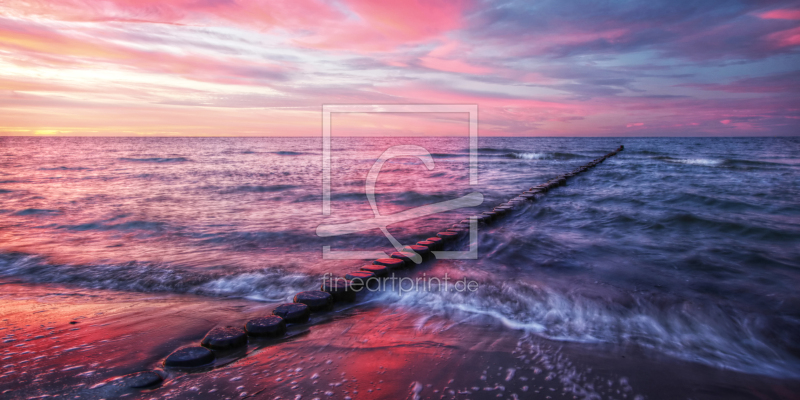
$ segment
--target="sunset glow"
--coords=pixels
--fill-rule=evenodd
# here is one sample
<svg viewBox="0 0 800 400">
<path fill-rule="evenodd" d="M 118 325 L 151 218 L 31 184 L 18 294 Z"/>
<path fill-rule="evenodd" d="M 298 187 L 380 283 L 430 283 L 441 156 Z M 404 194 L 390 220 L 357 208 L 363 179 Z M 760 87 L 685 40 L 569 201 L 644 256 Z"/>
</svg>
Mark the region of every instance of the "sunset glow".
<svg viewBox="0 0 800 400">
<path fill-rule="evenodd" d="M 0 5 L 0 135 L 247 136 L 320 136 L 320 113 L 322 104 L 478 104 L 482 136 L 750 136 L 797 135 L 800 124 L 800 11 L 793 3 L 641 2 L 637 3 L 574 2 L 388 1 L 250 1 L 60 0 L 40 2 L 10 0 Z M 338 134 L 367 135 L 458 135 L 463 128 L 463 118 L 431 118 L 409 125 L 403 116 L 340 117 Z"/>
</svg>

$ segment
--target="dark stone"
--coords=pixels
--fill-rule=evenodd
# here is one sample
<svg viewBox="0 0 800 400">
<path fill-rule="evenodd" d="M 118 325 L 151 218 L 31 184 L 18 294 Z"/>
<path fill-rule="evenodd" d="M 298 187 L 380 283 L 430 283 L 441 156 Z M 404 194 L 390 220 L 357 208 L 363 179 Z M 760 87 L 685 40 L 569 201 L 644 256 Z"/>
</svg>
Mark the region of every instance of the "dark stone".
<svg viewBox="0 0 800 400">
<path fill-rule="evenodd" d="M 352 280 L 357 278 L 363 280 L 369 279 L 370 278 L 375 277 L 375 274 L 371 272 L 365 271 L 355 271 L 349 273 L 345 275 L 345 279 L 352 281 Z"/>
<path fill-rule="evenodd" d="M 405 265 L 405 261 L 395 258 L 383 258 L 385 259 L 380 259 L 373 261 L 373 265 L 379 265 L 387 267 L 390 270 L 402 269 Z"/>
<path fill-rule="evenodd" d="M 454 240 L 459 236 L 457 233 L 453 232 L 446 231 L 444 232 L 438 232 L 436 236 L 440 238 L 444 241 L 450 241 Z"/>
<path fill-rule="evenodd" d="M 357 292 L 353 290 L 349 281 L 341 278 L 333 278 L 325 280 L 321 286 L 321 290 L 328 293 L 332 296 L 334 301 L 339 301 L 350 302 L 355 301 Z"/>
<path fill-rule="evenodd" d="M 154 371 L 141 371 L 122 376 L 116 379 L 113 383 L 124 387 L 133 388 L 146 388 L 154 386 L 162 382 L 163 378 L 161 375 Z"/>
<path fill-rule="evenodd" d="M 457 234 L 458 237 L 460 237 L 464 235 L 468 230 L 467 229 L 459 228 L 450 228 L 445 232 L 451 232 Z"/>
<path fill-rule="evenodd" d="M 510 210 L 500 207 L 496 207 L 492 210 L 498 215 L 502 215 L 506 214 L 507 210 L 508 211 Z"/>
<path fill-rule="evenodd" d="M 199 367 L 207 365 L 213 362 L 215 358 L 214 352 L 204 347 L 198 346 L 190 346 L 177 350 L 171 354 L 165 359 L 164 363 L 165 367 L 183 368 Z"/>
<path fill-rule="evenodd" d="M 349 280 L 352 287 L 356 290 L 361 290 L 365 286 L 370 287 L 374 287 L 379 284 L 374 273 L 365 271 L 355 271 L 349 273 L 345 275 L 345 279 Z"/>
<path fill-rule="evenodd" d="M 453 225 L 452 224 L 451 228 L 456 229 L 469 229 L 471 225 L 467 224 L 458 223 Z"/>
<path fill-rule="evenodd" d="M 284 335 L 286 331 L 286 322 L 279 316 L 272 315 L 270 316 L 256 318 L 246 322 L 245 329 L 248 335 L 262 337 L 279 337 Z"/>
<path fill-rule="evenodd" d="M 416 245 L 423 246 L 430 250 L 434 250 L 438 248 L 438 244 L 434 242 L 426 240 L 424 241 L 420 241 L 416 243 Z"/>
<path fill-rule="evenodd" d="M 428 247 L 420 245 L 408 245 L 410 246 L 406 246 L 406 248 L 424 257 L 425 256 L 430 254 L 430 250 Z"/>
<path fill-rule="evenodd" d="M 413 260 L 411 258 L 412 254 L 411 253 L 403 252 L 394 252 L 390 255 L 392 259 L 393 258 L 398 259 L 403 261 L 406 267 L 410 267 L 414 265 L 415 264 Z"/>
<path fill-rule="evenodd" d="M 282 318 L 288 323 L 300 323 L 307 322 L 310 315 L 310 311 L 307 305 L 300 303 L 285 303 L 280 305 L 273 310 L 273 314 Z"/>
<path fill-rule="evenodd" d="M 493 212 L 489 211 L 491 212 L 484 212 L 481 214 L 489 216 L 490 220 L 491 221 L 495 220 L 499 215 L 497 213 Z"/>
<path fill-rule="evenodd" d="M 437 249 L 441 249 L 443 246 L 443 239 L 438 237 L 430 237 L 426 239 L 425 240 L 425 241 L 432 242 L 435 244 L 435 248 Z"/>
<path fill-rule="evenodd" d="M 243 329 L 237 327 L 227 326 L 225 327 L 217 327 L 208 332 L 201 342 L 202 346 L 217 350 L 221 350 L 234 348 L 246 345 L 247 343 L 247 336 Z"/>
<path fill-rule="evenodd" d="M 383 265 L 367 265 L 360 267 L 361 270 L 373 273 L 378 277 L 384 277 L 388 276 L 389 270 L 389 268 Z"/>
<path fill-rule="evenodd" d="M 295 295 L 293 301 L 296 303 L 301 303 L 307 305 L 310 312 L 325 311 L 330 310 L 333 305 L 333 299 L 331 294 L 321 291 L 311 290 L 313 291 L 307 291 L 301 292 Z"/>
</svg>

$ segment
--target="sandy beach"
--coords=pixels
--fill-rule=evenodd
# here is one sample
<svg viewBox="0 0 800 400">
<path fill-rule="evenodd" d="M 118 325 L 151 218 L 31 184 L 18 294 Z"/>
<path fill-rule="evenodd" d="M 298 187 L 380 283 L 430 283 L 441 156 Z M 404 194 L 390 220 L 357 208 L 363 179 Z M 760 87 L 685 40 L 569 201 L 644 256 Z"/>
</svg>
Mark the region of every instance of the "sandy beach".
<svg viewBox="0 0 800 400">
<path fill-rule="evenodd" d="M 196 343 L 214 326 L 241 325 L 249 318 L 268 314 L 275 305 L 242 300 L 204 299 L 196 296 L 140 294 L 109 291 L 86 291 L 54 285 L 33 285 L 4 281 L 2 285 L 2 346 L 3 374 L 0 378 L 0 394 L 9 399 L 49 396 L 88 399 L 115 398 L 168 398 L 175 399 L 276 398 L 457 399 L 530 398 L 709 399 L 713 398 L 744 399 L 789 398 L 800 389 L 800 383 L 743 374 L 650 355 L 631 347 L 553 342 L 510 329 L 489 319 L 458 323 L 396 307 L 376 306 L 367 301 L 314 316 L 309 323 L 290 326 L 286 339 L 251 340 L 247 350 L 223 355 L 212 368 L 190 373 L 165 370 L 161 365 L 165 357 L 178 347 Z M 146 369 L 156 369 L 166 380 L 152 389 L 129 389 L 115 384 L 116 377 Z"/>
</svg>

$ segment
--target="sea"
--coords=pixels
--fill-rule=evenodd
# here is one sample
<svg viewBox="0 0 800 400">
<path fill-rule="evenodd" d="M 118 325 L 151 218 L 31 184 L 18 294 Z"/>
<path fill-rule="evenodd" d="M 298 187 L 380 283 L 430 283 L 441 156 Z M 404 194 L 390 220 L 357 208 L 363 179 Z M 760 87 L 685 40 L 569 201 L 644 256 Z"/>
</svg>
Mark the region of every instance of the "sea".
<svg viewBox="0 0 800 400">
<path fill-rule="evenodd" d="M 323 251 L 395 251 L 383 231 L 373 229 L 327 237 L 317 235 L 319 226 L 376 218 L 367 196 L 366 178 L 378 159 L 391 146 L 414 145 L 433 160 L 427 167 L 417 155 L 388 159 L 377 175 L 374 203 L 383 216 L 480 192 L 483 204 L 392 223 L 386 228 L 402 245 L 421 241 L 471 215 L 486 211 L 526 190 L 625 145 L 623 151 L 495 223 L 479 227 L 476 259 L 433 260 L 437 272 L 478 281 L 476 291 L 415 290 L 374 293 L 369 298 L 370 307 L 390 307 L 462 324 L 490 319 L 510 330 L 552 342 L 628 345 L 671 359 L 740 373 L 793 380 L 800 377 L 800 138 L 522 138 L 480 137 L 476 149 L 463 137 L 333 137 L 330 149 L 330 215 L 323 214 L 323 143 L 321 138 L 240 138 L 0 137 L 0 279 L 30 286 L 51 285 L 82 290 L 171 295 L 273 304 L 289 301 L 296 292 L 318 288 L 325 274 L 343 275 L 372 260 L 324 258 Z M 470 151 L 477 153 L 477 182 L 470 182 Z"/>
</svg>

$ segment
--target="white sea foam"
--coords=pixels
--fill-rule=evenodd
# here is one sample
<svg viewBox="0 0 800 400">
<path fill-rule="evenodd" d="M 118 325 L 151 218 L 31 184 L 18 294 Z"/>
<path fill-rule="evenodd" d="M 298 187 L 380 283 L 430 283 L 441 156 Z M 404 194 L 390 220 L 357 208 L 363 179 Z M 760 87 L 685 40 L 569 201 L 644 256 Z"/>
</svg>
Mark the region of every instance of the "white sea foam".
<svg viewBox="0 0 800 400">
<path fill-rule="evenodd" d="M 436 290 L 399 293 L 390 291 L 379 296 L 383 301 L 423 310 L 458 321 L 467 322 L 478 315 L 494 318 L 508 328 L 529 332 L 553 340 L 579 342 L 635 343 L 686 360 L 698 361 L 713 366 L 753 373 L 784 377 L 797 376 L 796 360 L 758 335 L 746 316 L 729 314 L 713 303 L 700 308 L 681 301 L 669 303 L 649 298 L 637 298 L 634 304 L 617 304 L 520 282 L 484 282 L 477 292 L 440 291 Z"/>
<path fill-rule="evenodd" d="M 701 158 L 693 158 L 691 159 L 675 159 L 669 160 L 674 162 L 692 165 L 712 166 L 716 166 L 722 164 L 722 160 L 709 159 Z"/>
<path fill-rule="evenodd" d="M 548 158 L 548 156 L 544 153 L 537 153 L 524 152 L 520 153 L 512 153 L 513 158 L 532 160 L 538 160 Z"/>
</svg>

